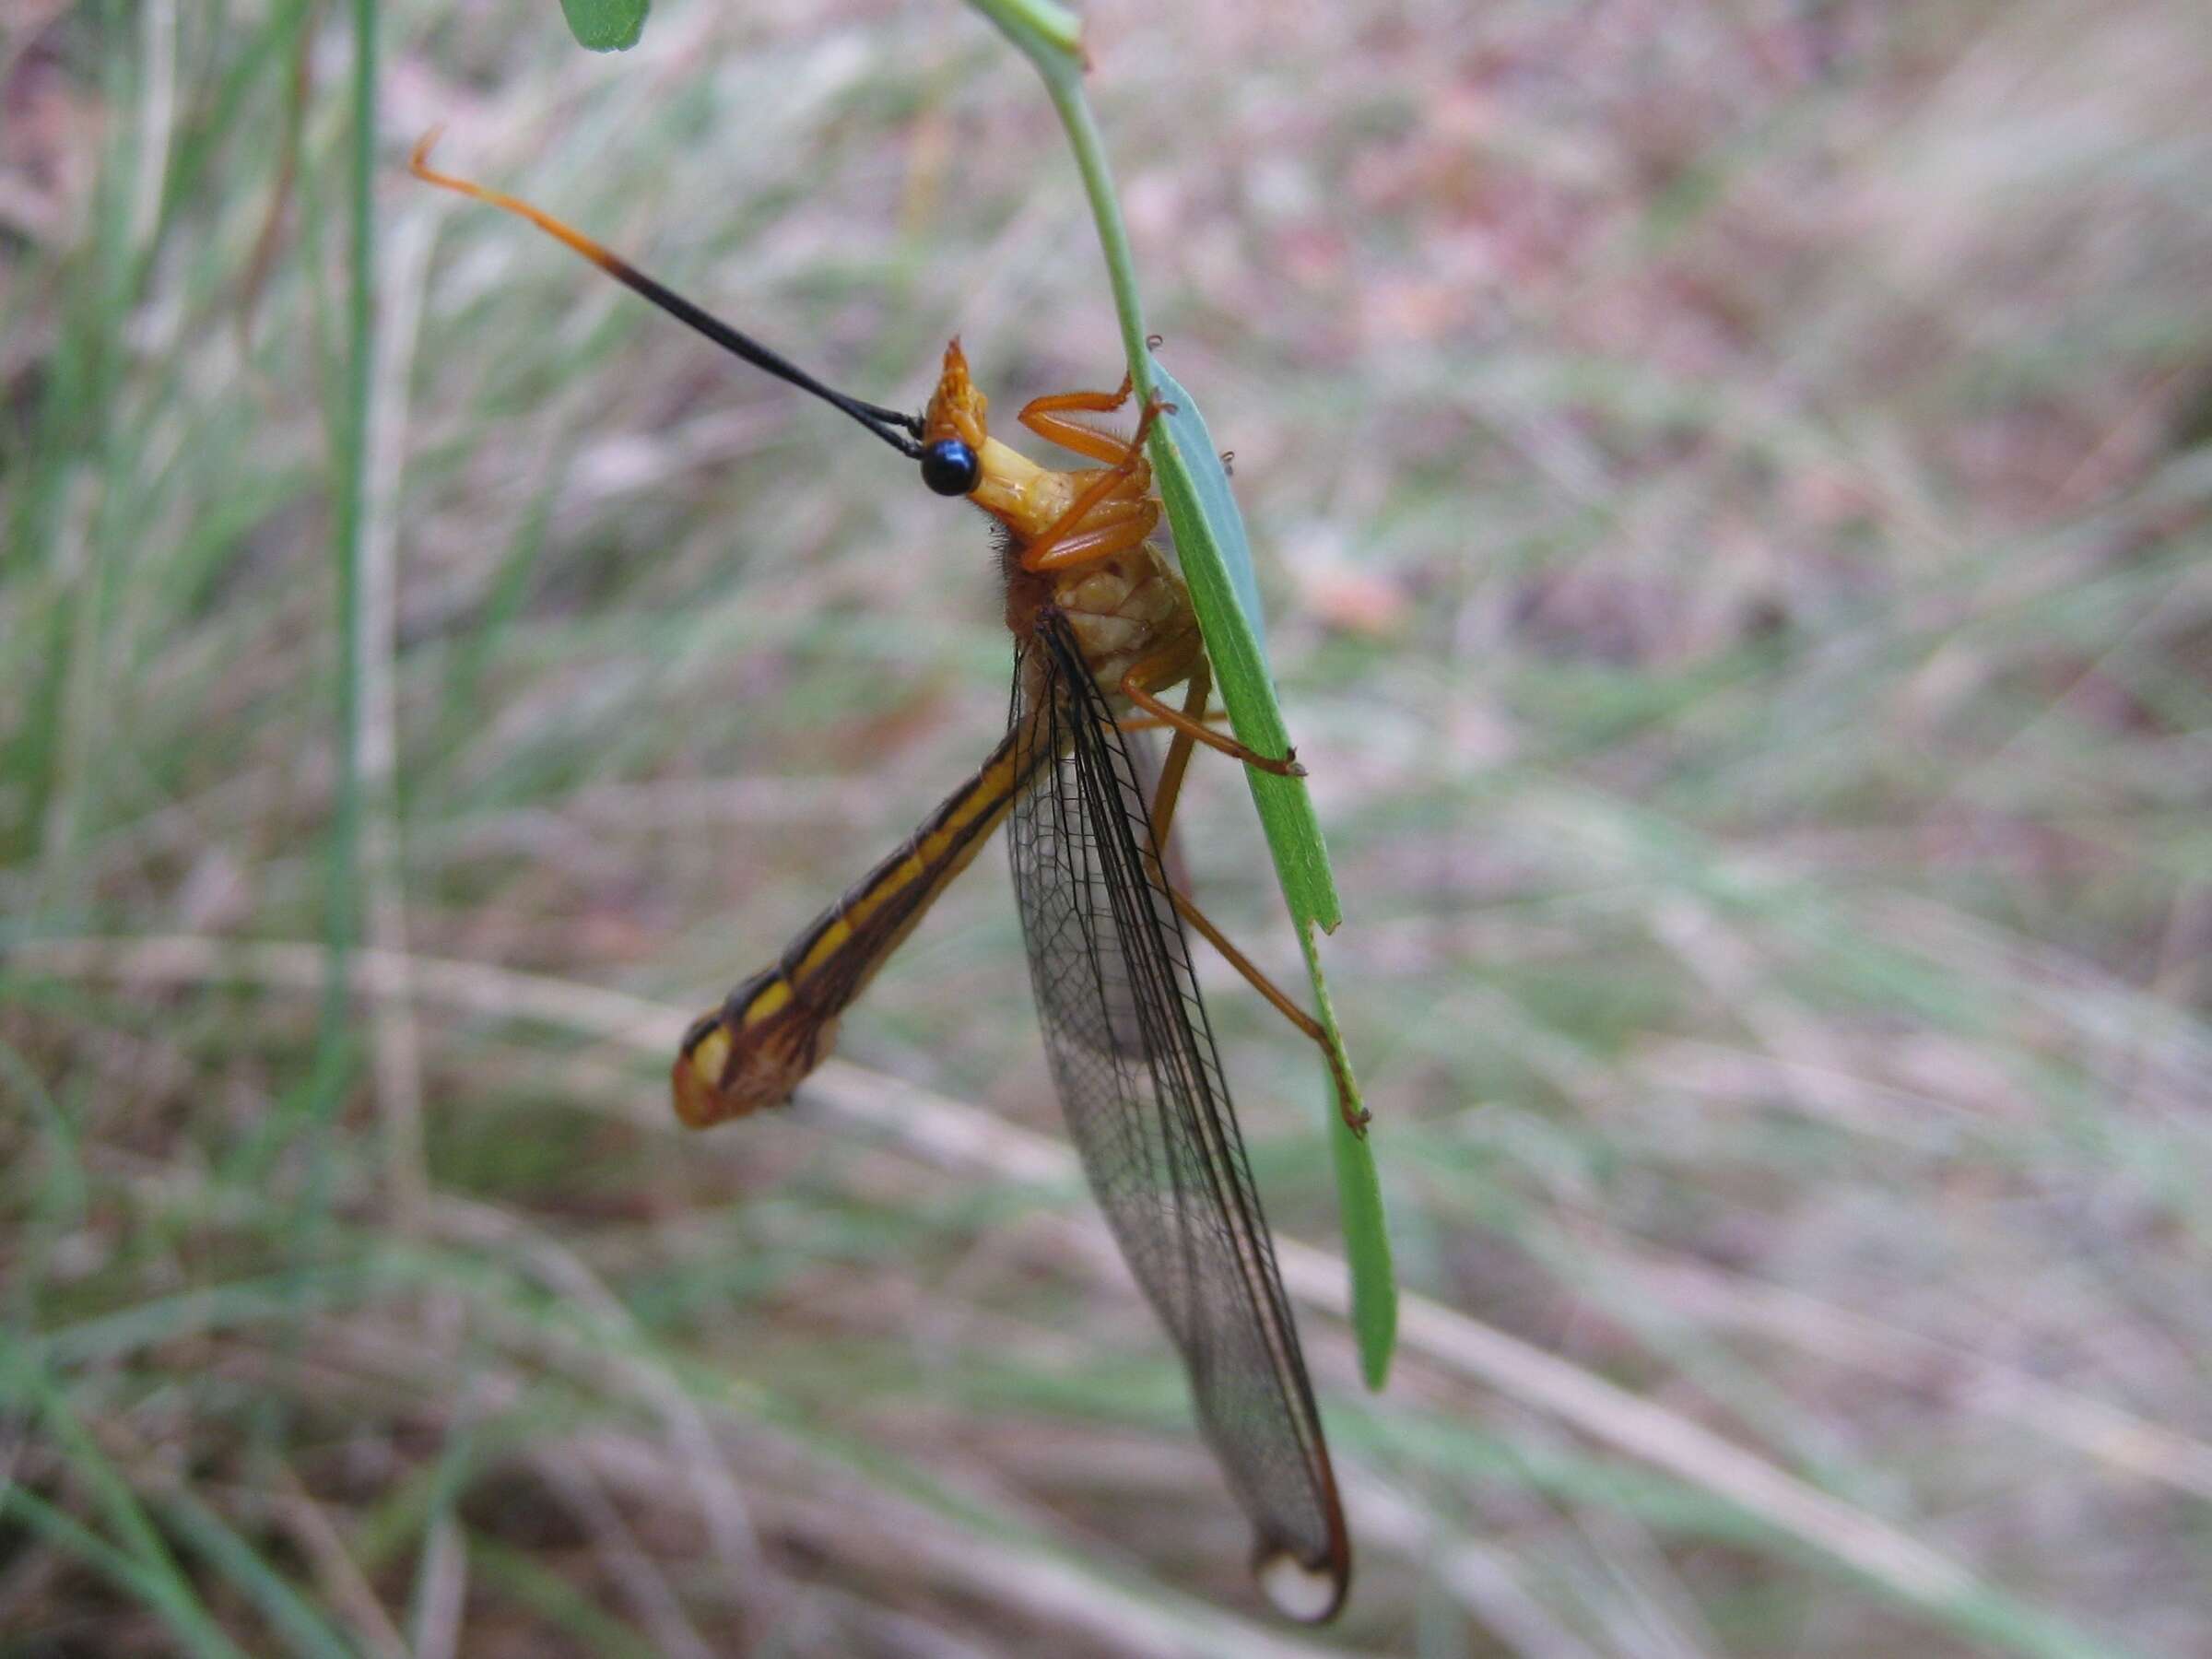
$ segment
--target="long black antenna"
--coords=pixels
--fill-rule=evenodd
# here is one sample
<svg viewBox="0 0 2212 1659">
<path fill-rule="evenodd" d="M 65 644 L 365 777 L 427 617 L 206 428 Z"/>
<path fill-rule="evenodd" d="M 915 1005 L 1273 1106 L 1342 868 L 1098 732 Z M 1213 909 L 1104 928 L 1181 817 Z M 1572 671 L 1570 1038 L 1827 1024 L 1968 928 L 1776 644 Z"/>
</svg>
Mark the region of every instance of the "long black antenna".
<svg viewBox="0 0 2212 1659">
<path fill-rule="evenodd" d="M 767 372 L 816 395 L 844 413 L 911 460 L 925 460 L 925 447 L 919 441 L 923 424 L 918 417 L 848 396 L 830 387 L 775 351 L 719 319 L 633 266 L 590 238 L 519 198 L 432 169 L 428 159 L 441 131 L 434 128 L 416 146 L 409 166 L 416 177 L 524 218 L 654 304 L 726 350 Z"/>
</svg>

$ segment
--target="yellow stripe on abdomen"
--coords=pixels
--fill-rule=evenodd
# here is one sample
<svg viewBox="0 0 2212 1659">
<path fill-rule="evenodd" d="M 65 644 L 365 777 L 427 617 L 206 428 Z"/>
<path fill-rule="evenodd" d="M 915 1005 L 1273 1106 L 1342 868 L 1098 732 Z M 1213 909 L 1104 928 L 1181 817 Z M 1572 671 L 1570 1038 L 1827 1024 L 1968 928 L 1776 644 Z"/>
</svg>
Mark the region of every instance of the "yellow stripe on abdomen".
<svg viewBox="0 0 2212 1659">
<path fill-rule="evenodd" d="M 959 872 L 965 869 L 1009 810 L 1023 781 L 1026 760 L 1012 732 L 979 771 L 945 800 L 904 846 L 879 864 L 794 939 L 775 966 L 738 985 L 717 1012 L 696 1022 L 677 1058 L 674 1081 L 677 1114 L 694 1128 L 782 1103 L 829 1051 L 835 1022 Z"/>
</svg>

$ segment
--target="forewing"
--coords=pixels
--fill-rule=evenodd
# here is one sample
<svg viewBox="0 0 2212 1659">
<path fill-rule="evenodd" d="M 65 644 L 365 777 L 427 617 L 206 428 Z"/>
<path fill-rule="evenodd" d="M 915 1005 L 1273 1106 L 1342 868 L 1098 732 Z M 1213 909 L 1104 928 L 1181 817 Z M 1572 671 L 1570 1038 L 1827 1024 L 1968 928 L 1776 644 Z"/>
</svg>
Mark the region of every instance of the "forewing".
<svg viewBox="0 0 2212 1659">
<path fill-rule="evenodd" d="M 1159 875 L 1149 815 L 1124 743 L 1062 621 L 1047 612 L 1017 665 L 1013 717 L 1022 740 L 1049 754 L 1017 801 L 1008 828 L 1013 872 L 1046 1046 L 1071 1135 L 1121 1248 L 1185 1361 L 1202 1429 L 1259 1535 L 1258 1567 L 1277 1605 L 1303 1618 L 1333 1614 L 1348 1576 L 1348 1549 L 1334 1480 L 1298 1338 L 1179 921 Z"/>
</svg>

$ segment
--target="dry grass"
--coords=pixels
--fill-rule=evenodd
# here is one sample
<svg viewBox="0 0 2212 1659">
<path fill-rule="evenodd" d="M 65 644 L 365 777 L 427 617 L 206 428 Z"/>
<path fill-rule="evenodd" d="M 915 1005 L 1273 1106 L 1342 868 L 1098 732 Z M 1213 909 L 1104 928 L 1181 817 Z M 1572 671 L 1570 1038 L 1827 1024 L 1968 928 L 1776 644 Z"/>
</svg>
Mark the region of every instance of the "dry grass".
<svg viewBox="0 0 2212 1659">
<path fill-rule="evenodd" d="M 1326 956 L 1371 1106 L 1410 1310 L 1392 1390 L 1361 1393 L 1325 1253 L 1288 1249 L 1361 1554 L 1351 1606 L 1326 1638 L 1292 1638 L 1253 1609 L 1241 1524 L 1191 1430 L 1181 1382 L 1061 1154 L 1003 872 L 986 858 L 848 1021 L 840 1065 L 786 1117 L 686 1138 L 664 1109 L 667 1033 L 773 948 L 985 752 L 1004 707 L 1005 646 L 982 536 L 822 412 L 725 365 L 520 226 L 409 183 L 396 162 L 422 127 L 450 122 L 445 160 L 543 200 L 845 382 L 899 402 L 957 330 L 1000 403 L 1113 376 L 1114 336 L 1080 202 L 1034 82 L 955 6 L 665 6 L 633 55 L 586 58 L 545 7 L 390 10 L 362 638 L 353 659 L 334 633 L 330 541 L 344 317 L 343 20 L 258 0 L 223 13 L 18 8 L 0 56 L 0 1633 L 26 1652 L 799 1653 L 2197 1653 L 2212 1465 L 2212 22 L 2189 0 L 2086 5 L 1100 7 L 1093 76 L 1159 329 L 1226 443 L 1271 589 L 1276 666 L 1337 860 L 1348 918 Z M 1332 1218 L 1320 1077 L 1227 974 L 1205 970 L 1277 1233 L 1325 1245 Z M 336 694 L 360 692 L 367 799 L 352 1052 L 318 1045 Z M 1186 853 L 1210 908 L 1273 967 L 1295 962 L 1235 778 L 1194 779 Z"/>
</svg>

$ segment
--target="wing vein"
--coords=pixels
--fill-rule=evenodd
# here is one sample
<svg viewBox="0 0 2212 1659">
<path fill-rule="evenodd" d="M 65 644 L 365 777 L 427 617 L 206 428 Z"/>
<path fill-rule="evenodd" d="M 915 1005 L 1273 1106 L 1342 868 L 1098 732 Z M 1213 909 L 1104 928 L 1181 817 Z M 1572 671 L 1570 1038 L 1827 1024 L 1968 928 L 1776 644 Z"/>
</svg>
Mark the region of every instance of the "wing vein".
<svg viewBox="0 0 2212 1659">
<path fill-rule="evenodd" d="M 1041 1023 L 1071 1135 L 1124 1253 L 1185 1362 L 1201 1426 L 1240 1501 L 1256 1526 L 1263 1563 L 1288 1556 L 1326 1585 L 1332 1611 L 1348 1573 L 1348 1548 L 1318 1412 L 1180 919 L 1163 884 L 1147 805 L 1125 743 L 1064 620 L 1046 611 L 1017 661 L 1011 719 L 1022 743 L 1042 746 L 1012 813 L 1008 842 Z"/>
</svg>

